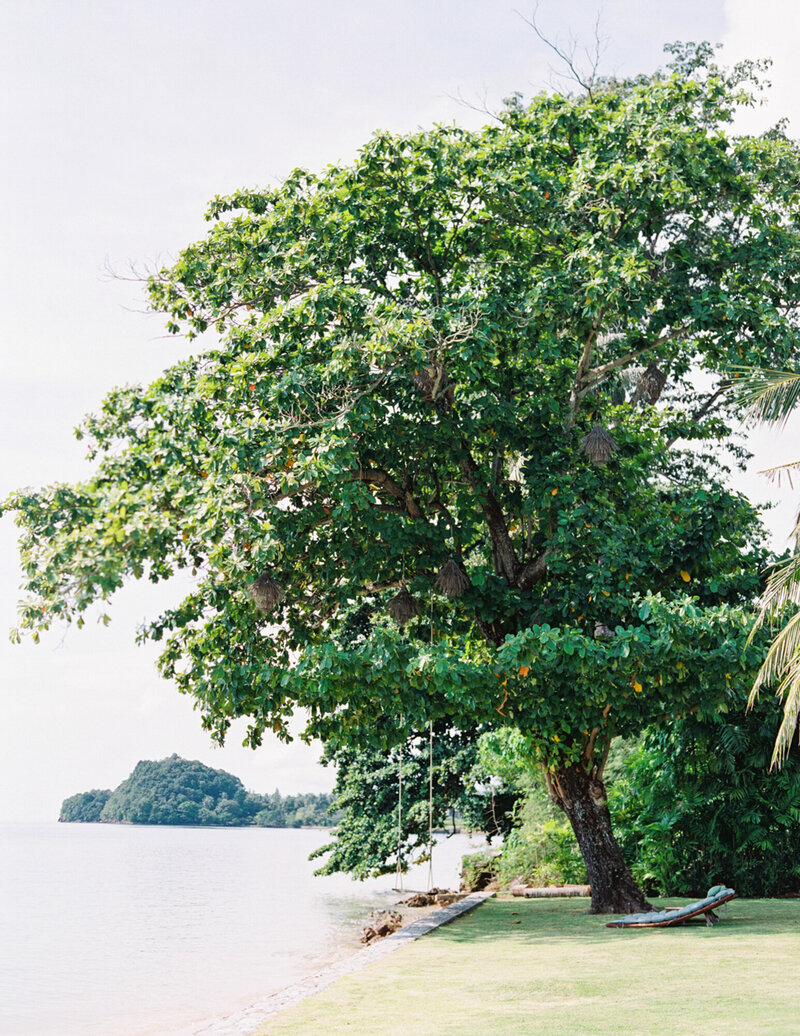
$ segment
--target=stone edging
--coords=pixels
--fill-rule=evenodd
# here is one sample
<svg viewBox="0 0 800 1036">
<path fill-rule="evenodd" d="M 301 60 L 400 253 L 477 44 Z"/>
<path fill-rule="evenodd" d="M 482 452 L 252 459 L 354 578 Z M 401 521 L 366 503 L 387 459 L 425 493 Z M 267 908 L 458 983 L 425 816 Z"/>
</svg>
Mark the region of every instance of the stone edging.
<svg viewBox="0 0 800 1036">
<path fill-rule="evenodd" d="M 219 1019 L 194 1029 L 195 1036 L 246 1036 L 279 1012 L 323 990 L 343 976 L 361 969 L 388 956 L 399 949 L 474 908 L 495 895 L 494 891 L 483 891 L 470 894 L 455 903 L 437 910 L 413 922 L 378 942 L 355 953 L 340 961 L 328 966 L 309 978 L 285 988 L 256 1002 L 242 1011 L 223 1019 Z"/>
</svg>

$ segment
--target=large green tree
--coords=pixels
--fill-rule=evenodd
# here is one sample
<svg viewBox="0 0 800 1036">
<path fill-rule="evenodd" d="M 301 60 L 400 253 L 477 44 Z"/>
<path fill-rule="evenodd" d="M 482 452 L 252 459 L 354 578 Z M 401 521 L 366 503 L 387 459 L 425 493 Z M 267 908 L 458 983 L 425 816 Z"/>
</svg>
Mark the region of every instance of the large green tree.
<svg viewBox="0 0 800 1036">
<path fill-rule="evenodd" d="M 307 732 L 331 743 L 390 748 L 433 723 L 514 725 L 529 738 L 532 766 L 544 767 L 552 796 L 572 822 L 590 875 L 594 911 L 627 911 L 645 904 L 614 840 L 601 776 L 610 739 L 675 715 L 753 677 L 753 662 L 744 646 L 759 564 L 757 521 L 746 501 L 727 490 L 717 447 L 730 437 L 718 374 L 742 359 L 779 368 L 794 349 L 799 298 L 798 149 L 778 131 L 759 138 L 734 138 L 729 123 L 757 86 L 756 68 L 717 68 L 710 47 L 676 48 L 672 66 L 648 77 L 594 83 L 590 92 L 510 100 L 493 125 L 477 133 L 445 126 L 407 136 L 375 135 L 352 163 L 315 174 L 298 170 L 276 189 L 240 191 L 212 202 L 209 234 L 150 280 L 151 305 L 167 314 L 170 331 L 196 335 L 215 327 L 220 339 L 150 385 L 116 390 L 82 429 L 98 468 L 88 482 L 15 494 L 28 590 L 21 625 L 35 632 L 79 617 L 133 577 L 159 581 L 187 569 L 197 580 L 183 602 L 154 619 L 142 635 L 163 642 L 162 671 L 196 699 L 206 727 L 220 740 L 236 716 L 250 716 L 249 740 L 257 746 L 266 730 L 286 737 L 289 716 L 307 709 Z"/>
</svg>

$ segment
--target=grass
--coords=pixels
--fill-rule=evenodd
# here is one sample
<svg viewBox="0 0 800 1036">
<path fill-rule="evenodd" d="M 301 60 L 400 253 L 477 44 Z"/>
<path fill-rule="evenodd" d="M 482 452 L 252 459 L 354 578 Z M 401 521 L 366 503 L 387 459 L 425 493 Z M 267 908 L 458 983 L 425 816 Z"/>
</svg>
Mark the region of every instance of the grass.
<svg viewBox="0 0 800 1036">
<path fill-rule="evenodd" d="M 800 900 L 735 900 L 719 912 L 723 923 L 711 929 L 698 922 L 672 929 L 622 930 L 604 928 L 604 918 L 588 915 L 586 900 L 489 900 L 485 905 L 379 962 L 334 983 L 329 989 L 287 1010 L 259 1030 L 258 1036 L 295 1036 L 301 1034 L 374 1033 L 449 1036 L 507 1036 L 530 1033 L 581 1036 L 588 1034 L 726 1034 L 795 1034 L 800 1032 L 797 967 L 800 956 Z M 661 900 L 659 907 L 683 904 L 686 900 Z"/>
</svg>

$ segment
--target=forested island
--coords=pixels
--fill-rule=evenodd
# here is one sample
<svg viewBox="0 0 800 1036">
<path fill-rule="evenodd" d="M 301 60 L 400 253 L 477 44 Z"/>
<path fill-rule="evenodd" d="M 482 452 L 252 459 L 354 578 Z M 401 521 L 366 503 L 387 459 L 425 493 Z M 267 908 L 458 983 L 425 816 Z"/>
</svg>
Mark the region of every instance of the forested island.
<svg viewBox="0 0 800 1036">
<path fill-rule="evenodd" d="M 279 792 L 263 795 L 247 791 L 239 779 L 223 770 L 216 770 L 197 761 L 188 761 L 174 754 L 167 759 L 139 761 L 129 777 L 113 791 L 96 789 L 74 795 L 63 801 L 59 818 L 60 822 L 90 822 L 164 825 L 296 827 L 320 826 L 333 827 L 338 821 L 340 813 L 332 810 L 333 796 L 328 794 L 301 794 L 282 797 Z"/>
</svg>

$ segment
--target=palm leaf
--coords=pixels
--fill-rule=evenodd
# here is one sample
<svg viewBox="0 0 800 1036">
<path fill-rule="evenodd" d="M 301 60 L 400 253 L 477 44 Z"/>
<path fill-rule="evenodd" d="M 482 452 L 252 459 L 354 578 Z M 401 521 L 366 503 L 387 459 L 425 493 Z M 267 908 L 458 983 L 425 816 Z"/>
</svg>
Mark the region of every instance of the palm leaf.
<svg viewBox="0 0 800 1036">
<path fill-rule="evenodd" d="M 780 371 L 742 366 L 729 368 L 734 380 L 730 383 L 738 401 L 754 419 L 784 426 L 794 408 L 800 403 L 800 371 Z"/>
<path fill-rule="evenodd" d="M 758 673 L 749 697 L 749 708 L 754 703 L 762 686 L 780 681 L 776 694 L 783 701 L 784 713 L 773 751 L 771 769 L 780 768 L 790 749 L 800 716 L 800 611 L 795 611 L 775 638 Z M 752 418 L 784 427 L 793 410 L 800 404 L 800 370 L 780 371 L 739 366 L 731 368 L 733 379 L 729 386 L 734 390 L 737 399 Z M 769 579 L 749 641 L 767 619 L 782 621 L 787 610 L 800 604 L 800 555 L 795 555 L 773 572 Z M 768 469 L 764 474 L 779 485 L 783 477 L 793 489 L 792 472 L 800 472 L 800 460 Z M 800 514 L 792 534 L 796 543 L 800 544 Z"/>
<path fill-rule="evenodd" d="M 781 481 L 784 477 L 790 488 L 794 489 L 794 485 L 792 481 L 792 472 L 800 472 L 800 460 L 799 460 L 761 470 L 760 474 L 764 475 L 779 488 L 781 487 Z"/>
<path fill-rule="evenodd" d="M 783 719 L 776 739 L 771 762 L 771 769 L 779 769 L 791 749 L 800 716 L 800 654 L 798 654 L 787 668 L 785 677 L 777 691 L 778 696 L 784 699 L 784 710 Z"/>
<path fill-rule="evenodd" d="M 750 693 L 749 704 L 751 708 L 761 688 L 780 680 L 785 680 L 786 674 L 795 663 L 800 664 L 800 611 L 790 619 L 776 637 L 769 649 Z"/>
<path fill-rule="evenodd" d="M 771 573 L 760 602 L 760 609 L 750 636 L 751 641 L 756 630 L 762 626 L 767 619 L 779 621 L 787 607 L 800 604 L 800 555 L 794 555 L 781 564 Z"/>
</svg>

